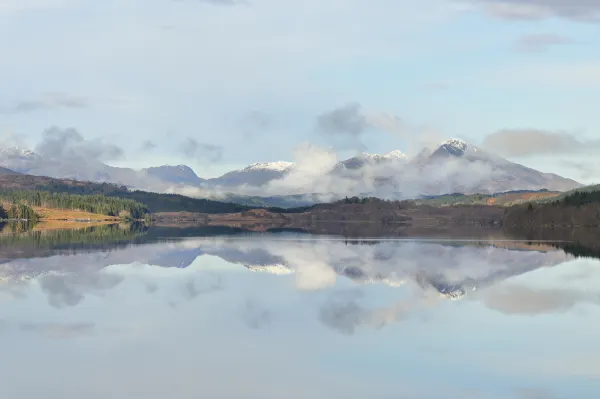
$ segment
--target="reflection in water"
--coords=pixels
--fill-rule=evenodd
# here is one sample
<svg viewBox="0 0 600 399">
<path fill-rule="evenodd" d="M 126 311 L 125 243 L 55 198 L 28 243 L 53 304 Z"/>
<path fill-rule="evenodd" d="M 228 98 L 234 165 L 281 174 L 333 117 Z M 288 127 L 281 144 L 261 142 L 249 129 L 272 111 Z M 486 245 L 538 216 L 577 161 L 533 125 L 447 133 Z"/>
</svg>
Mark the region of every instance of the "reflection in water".
<svg viewBox="0 0 600 399">
<path fill-rule="evenodd" d="M 15 360 L 0 367 L 9 397 L 31 399 L 47 395 L 65 398 L 191 398 L 202 397 L 237 398 L 438 398 L 442 388 L 445 397 L 520 398 L 551 392 L 556 398 L 596 398 L 600 392 L 597 336 L 600 328 L 594 321 L 600 314 L 600 272 L 598 261 L 577 259 L 583 250 L 570 244 L 565 252 L 555 243 L 504 241 L 398 240 L 354 240 L 296 234 L 256 235 L 236 230 L 206 232 L 183 231 L 176 240 L 165 230 L 140 229 L 128 232 L 105 230 L 92 233 L 101 240 L 34 236 L 35 245 L 17 244 L 1 248 L 0 297 L 4 312 L 0 320 L 0 333 L 8 343 L 2 355 Z M 36 381 L 36 385 L 23 383 L 23 372 Z"/>
</svg>

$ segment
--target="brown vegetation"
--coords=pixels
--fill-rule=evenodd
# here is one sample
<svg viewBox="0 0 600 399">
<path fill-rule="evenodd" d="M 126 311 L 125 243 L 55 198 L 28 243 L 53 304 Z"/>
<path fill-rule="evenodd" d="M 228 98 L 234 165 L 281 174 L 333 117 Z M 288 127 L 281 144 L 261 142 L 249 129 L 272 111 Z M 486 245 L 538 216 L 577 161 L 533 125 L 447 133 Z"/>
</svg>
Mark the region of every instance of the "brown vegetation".
<svg viewBox="0 0 600 399">
<path fill-rule="evenodd" d="M 39 207 L 34 207 L 35 212 L 40 216 L 40 222 L 36 224 L 32 230 L 39 231 L 86 228 L 96 226 L 118 223 L 121 219 L 118 217 L 114 217 L 75 210 L 59 209 Z"/>
</svg>

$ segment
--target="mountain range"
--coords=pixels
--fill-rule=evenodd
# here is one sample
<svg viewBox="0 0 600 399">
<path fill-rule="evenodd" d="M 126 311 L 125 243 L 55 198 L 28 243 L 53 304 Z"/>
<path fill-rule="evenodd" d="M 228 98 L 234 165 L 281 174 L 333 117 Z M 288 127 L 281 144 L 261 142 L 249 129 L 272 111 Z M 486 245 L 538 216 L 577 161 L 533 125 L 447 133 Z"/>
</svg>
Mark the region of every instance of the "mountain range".
<svg viewBox="0 0 600 399">
<path fill-rule="evenodd" d="M 242 169 L 231 171 L 217 178 L 202 179 L 187 165 L 165 165 L 138 170 L 111 166 L 98 161 L 73 156 L 56 158 L 39 155 L 32 151 L 15 147 L 0 149 L 0 174 L 16 173 L 99 182 L 109 182 L 137 189 L 159 192 L 182 192 L 217 198 L 242 200 L 246 197 L 294 197 L 294 205 L 299 204 L 298 197 L 308 196 L 307 203 L 314 202 L 320 199 L 329 200 L 351 195 L 374 196 L 397 199 L 451 193 L 490 193 L 517 190 L 547 190 L 565 191 L 580 187 L 580 183 L 554 174 L 544 173 L 510 161 L 457 139 L 449 139 L 433 149 L 423 149 L 417 156 L 410 158 L 397 149 L 384 155 L 363 153 L 349 159 L 325 164 L 313 163 L 272 162 L 254 163 Z"/>
</svg>

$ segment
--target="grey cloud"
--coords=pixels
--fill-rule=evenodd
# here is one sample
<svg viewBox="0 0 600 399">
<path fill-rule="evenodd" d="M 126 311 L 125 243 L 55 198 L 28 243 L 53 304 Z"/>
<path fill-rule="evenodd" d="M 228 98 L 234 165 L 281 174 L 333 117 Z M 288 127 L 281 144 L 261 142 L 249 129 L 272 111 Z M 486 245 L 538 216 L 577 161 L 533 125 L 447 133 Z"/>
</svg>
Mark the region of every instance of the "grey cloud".
<svg viewBox="0 0 600 399">
<path fill-rule="evenodd" d="M 256 302 L 252 300 L 247 300 L 244 307 L 243 314 L 243 319 L 248 326 L 253 329 L 258 329 L 264 327 L 272 321 L 272 315 L 270 311 L 262 307 Z"/>
<path fill-rule="evenodd" d="M 83 137 L 79 131 L 73 128 L 68 128 L 50 127 L 43 132 L 42 139 L 37 145 L 35 150 L 39 155 L 51 158 L 74 158 L 88 160 L 95 160 L 102 161 L 118 159 L 122 157 L 124 153 L 123 149 L 112 143 L 106 143 L 100 140 L 88 140 Z"/>
<path fill-rule="evenodd" d="M 66 339 L 84 336 L 91 335 L 96 325 L 92 323 L 22 323 L 19 327 L 21 331 L 28 332 L 39 333 L 53 339 Z"/>
<path fill-rule="evenodd" d="M 149 140 L 144 140 L 141 147 L 143 151 L 149 151 L 155 149 L 157 146 L 153 141 Z"/>
<path fill-rule="evenodd" d="M 159 285 L 154 282 L 146 282 L 144 285 L 146 293 L 152 294 L 158 291 L 159 289 Z"/>
<path fill-rule="evenodd" d="M 188 280 L 182 287 L 182 295 L 185 299 L 190 300 L 194 299 L 200 295 L 218 291 L 223 289 L 222 280 L 220 276 L 216 274 L 208 273 L 203 273 L 203 279 L 199 283 L 192 279 Z"/>
<path fill-rule="evenodd" d="M 565 312 L 580 303 L 593 303 L 600 306 L 600 294 L 595 294 L 568 289 L 539 289 L 516 285 L 506 286 L 492 289 L 487 291 L 483 300 L 487 307 L 509 314 L 536 315 L 550 313 Z"/>
<path fill-rule="evenodd" d="M 562 36 L 553 34 L 534 34 L 532 35 L 527 35 L 519 38 L 515 45 L 515 49 L 520 52 L 533 53 L 537 53 L 542 52 L 553 46 L 573 44 L 572 40 Z"/>
<path fill-rule="evenodd" d="M 548 131 L 536 129 L 507 129 L 496 132 L 485 137 L 483 143 L 483 147 L 487 148 L 501 155 L 508 156 L 524 157 L 528 156 L 541 155 L 571 154 L 578 153 L 594 153 L 600 150 L 600 140 L 583 140 L 579 139 L 572 133 L 560 131 Z"/>
<path fill-rule="evenodd" d="M 413 310 L 419 306 L 416 300 L 411 300 L 399 301 L 387 307 L 372 309 L 368 309 L 364 307 L 357 301 L 363 294 L 359 292 L 355 292 L 340 298 L 334 297 L 330 298 L 320 310 L 320 319 L 323 324 L 332 328 L 345 335 L 352 335 L 360 327 L 369 327 L 379 329 L 387 325 L 399 322 L 407 317 Z"/>
<path fill-rule="evenodd" d="M 506 19 L 525 20 L 541 20 L 551 18 L 562 18 L 576 21 L 587 22 L 596 22 L 600 21 L 600 0 L 530 0 L 526 1 L 520 0 L 471 0 L 471 2 L 482 5 L 490 15 L 497 17 Z"/>
<path fill-rule="evenodd" d="M 198 142 L 195 138 L 188 137 L 181 144 L 179 148 L 181 153 L 188 158 L 206 162 L 206 161 L 213 162 L 217 162 L 221 160 L 223 156 L 223 147 L 212 144 Z"/>
<path fill-rule="evenodd" d="M 317 117 L 316 124 L 316 128 L 317 132 L 327 135 L 335 140 L 341 140 L 336 143 L 348 147 L 363 150 L 366 148 L 361 139 L 364 134 L 376 131 L 383 131 L 394 134 L 403 134 L 407 130 L 402 119 L 392 114 L 369 112 L 364 111 L 359 103 L 350 103 L 346 105 L 323 113 Z"/>
<path fill-rule="evenodd" d="M 363 113 L 360 105 L 356 103 L 351 103 L 339 108 L 323 113 L 317 117 L 317 128 L 319 132 L 331 135 L 347 135 L 357 138 L 368 130 L 369 126 Z"/>
<path fill-rule="evenodd" d="M 40 284 L 43 292 L 47 294 L 49 304 L 54 307 L 59 308 L 72 307 L 77 305 L 89 294 L 100 294 L 104 291 L 111 289 L 115 287 L 122 282 L 123 278 L 120 276 L 103 273 L 83 273 L 63 276 L 55 275 L 48 275 L 40 278 Z"/>
<path fill-rule="evenodd" d="M 27 113 L 39 111 L 67 109 L 82 109 L 90 107 L 90 103 L 88 98 L 80 96 L 75 96 L 59 93 L 47 93 L 38 99 L 30 100 L 24 100 L 19 102 L 13 107 L 4 111 L 7 113 Z"/>
</svg>

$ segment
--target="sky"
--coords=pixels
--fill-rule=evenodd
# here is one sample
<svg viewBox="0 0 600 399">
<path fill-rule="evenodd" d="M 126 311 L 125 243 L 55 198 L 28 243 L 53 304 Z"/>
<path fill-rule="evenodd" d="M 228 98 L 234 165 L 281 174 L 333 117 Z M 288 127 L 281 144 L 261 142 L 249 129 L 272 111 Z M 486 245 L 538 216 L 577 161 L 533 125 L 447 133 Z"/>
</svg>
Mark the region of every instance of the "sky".
<svg viewBox="0 0 600 399">
<path fill-rule="evenodd" d="M 0 0 L 0 73 L 3 78 L 0 93 L 0 144 L 35 148 L 49 132 L 66 129 L 91 145 L 110 145 L 103 160 L 109 164 L 136 168 L 166 164 L 188 164 L 202 177 L 212 177 L 254 162 L 291 161 L 306 143 L 336 151 L 341 160 L 360 151 L 384 153 L 397 149 L 411 156 L 423 147 L 455 136 L 519 163 L 587 183 L 600 182 L 600 121 L 596 105 L 600 102 L 600 0 L 306 0 L 299 2 L 283 0 Z"/>
</svg>

